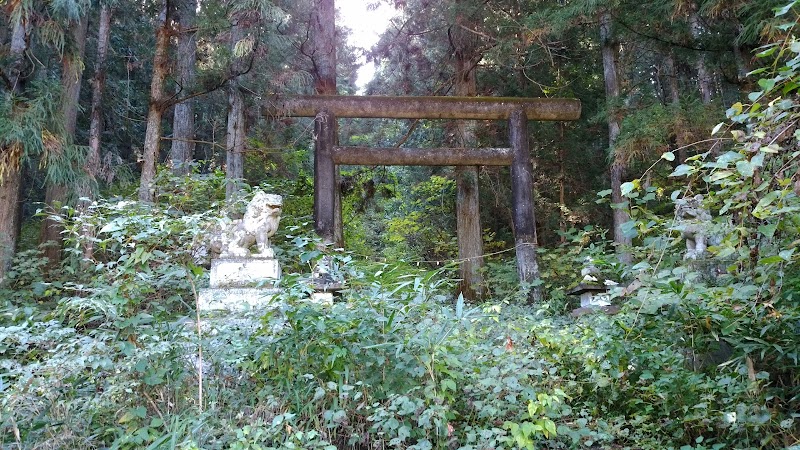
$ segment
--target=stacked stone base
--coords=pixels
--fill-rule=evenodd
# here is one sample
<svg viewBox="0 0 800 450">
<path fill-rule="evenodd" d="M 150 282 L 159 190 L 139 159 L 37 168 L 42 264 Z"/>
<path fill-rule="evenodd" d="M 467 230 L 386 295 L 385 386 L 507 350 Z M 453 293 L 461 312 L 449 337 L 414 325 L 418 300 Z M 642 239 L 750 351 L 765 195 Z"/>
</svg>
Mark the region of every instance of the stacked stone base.
<svg viewBox="0 0 800 450">
<path fill-rule="evenodd" d="M 269 306 L 272 300 L 280 291 L 273 286 L 280 279 L 281 273 L 277 260 L 270 258 L 250 258 L 221 258 L 212 260 L 210 275 L 210 287 L 199 291 L 198 307 L 202 311 L 239 311 L 253 309 L 261 309 Z"/>
<path fill-rule="evenodd" d="M 207 288 L 199 290 L 198 306 L 201 311 L 214 311 L 218 310 L 237 311 L 263 308 L 269 305 L 274 297 L 281 291 L 279 289 L 271 288 L 240 288 L 230 287 L 228 288 Z"/>
</svg>

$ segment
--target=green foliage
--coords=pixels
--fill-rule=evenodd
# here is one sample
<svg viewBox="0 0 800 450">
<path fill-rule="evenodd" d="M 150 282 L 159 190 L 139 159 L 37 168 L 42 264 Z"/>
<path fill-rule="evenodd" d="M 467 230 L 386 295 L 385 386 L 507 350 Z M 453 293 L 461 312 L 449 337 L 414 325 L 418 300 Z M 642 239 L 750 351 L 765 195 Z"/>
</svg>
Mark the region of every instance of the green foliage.
<svg viewBox="0 0 800 450">
<path fill-rule="evenodd" d="M 800 77 L 800 47 L 792 35 L 798 19 L 791 15 L 780 25 L 788 34 L 784 41 L 762 47 L 758 56 L 772 62 L 755 71 L 759 90 L 748 95 L 749 103 L 737 102 L 727 110 L 728 121 L 717 125 L 711 134 L 719 136 L 708 152 L 696 155 L 674 168 L 670 176 L 688 182 L 683 189 L 672 192 L 671 200 L 703 193 L 703 207 L 712 212 L 712 219 L 699 225 L 710 245 L 708 253 L 697 259 L 680 259 L 686 224 L 653 212 L 662 188 L 644 187 L 640 178 L 622 186 L 634 207 L 629 230 L 642 238 L 642 261 L 635 266 L 641 286 L 630 301 L 641 315 L 636 324 L 626 329 L 644 339 L 656 339 L 656 333 L 667 333 L 679 342 L 684 354 L 681 358 L 695 370 L 691 377 L 673 381 L 700 389 L 696 393 L 690 390 L 666 399 L 665 405 L 673 412 L 676 408 L 718 411 L 724 419 L 711 436 L 703 433 L 705 414 L 684 418 L 684 432 L 706 445 L 721 442 L 744 447 L 750 433 L 763 436 L 758 446 L 781 446 L 780 435 L 790 442 L 797 429 L 796 414 L 800 393 L 800 370 L 796 349 L 800 347 L 797 330 L 800 307 L 796 294 L 798 227 L 797 151 L 799 137 L 795 132 L 795 95 Z M 650 373 L 654 380 L 666 380 L 677 375 Z M 793 4 L 777 10 L 778 17 L 787 16 Z M 702 395 L 703 388 L 721 391 L 716 396 Z M 659 160 L 670 161 L 674 155 L 665 152 Z M 663 385 L 652 392 L 672 391 Z M 735 377 L 741 378 L 739 384 L 730 384 Z M 748 395 L 751 401 L 739 400 Z"/>
<path fill-rule="evenodd" d="M 58 183 L 72 183 L 80 176 L 74 169 L 73 164 L 82 160 L 85 148 L 65 141 L 63 135 L 63 125 L 60 121 L 61 113 L 61 92 L 58 83 L 42 80 L 35 80 L 22 96 L 4 95 L 0 101 L 0 145 L 4 149 L 0 161 L 0 179 L 6 171 L 12 170 L 22 164 L 32 164 L 38 161 L 40 167 L 47 169 L 47 178 Z"/>
<path fill-rule="evenodd" d="M 438 261 L 451 259 L 455 256 L 457 248 L 453 235 L 455 219 L 455 180 L 434 174 L 429 179 L 415 183 L 406 195 L 396 198 L 387 208 L 393 212 L 387 223 L 385 239 L 388 247 L 387 256 L 414 255 L 427 261 Z"/>
</svg>

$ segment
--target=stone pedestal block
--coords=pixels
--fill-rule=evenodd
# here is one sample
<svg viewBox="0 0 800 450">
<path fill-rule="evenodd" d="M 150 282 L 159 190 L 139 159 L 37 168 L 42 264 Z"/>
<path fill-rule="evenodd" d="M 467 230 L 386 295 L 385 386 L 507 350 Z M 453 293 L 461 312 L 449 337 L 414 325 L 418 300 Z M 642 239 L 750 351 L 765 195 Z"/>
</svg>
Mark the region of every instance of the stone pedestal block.
<svg viewBox="0 0 800 450">
<path fill-rule="evenodd" d="M 259 284 L 266 287 L 272 287 L 275 281 L 280 279 L 281 274 L 280 267 L 277 260 L 270 258 L 258 258 L 249 257 L 245 258 L 225 258 L 215 259 L 211 261 L 210 282 L 210 288 L 245 287 L 254 287 Z"/>
<path fill-rule="evenodd" d="M 266 288 L 245 288 L 227 287 L 225 288 L 214 288 L 200 289 L 199 293 L 198 306 L 201 311 L 213 311 L 217 310 L 238 311 L 250 309 L 263 309 L 271 304 L 273 298 L 281 291 L 278 289 Z"/>
</svg>

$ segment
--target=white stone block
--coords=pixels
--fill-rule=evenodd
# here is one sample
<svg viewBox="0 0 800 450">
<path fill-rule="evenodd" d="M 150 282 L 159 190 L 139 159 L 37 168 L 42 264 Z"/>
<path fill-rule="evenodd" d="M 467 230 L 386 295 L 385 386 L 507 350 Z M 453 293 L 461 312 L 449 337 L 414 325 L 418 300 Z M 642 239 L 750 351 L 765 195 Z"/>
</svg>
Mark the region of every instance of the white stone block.
<svg viewBox="0 0 800 450">
<path fill-rule="evenodd" d="M 314 303 L 325 305 L 333 305 L 334 296 L 332 292 L 315 292 L 311 294 L 310 301 Z"/>
<path fill-rule="evenodd" d="M 254 287 L 258 285 L 269 287 L 273 286 L 274 282 L 280 278 L 281 274 L 280 267 L 277 260 L 273 259 L 239 258 L 220 258 L 211 261 L 210 282 L 210 288 L 241 287 Z"/>
<path fill-rule="evenodd" d="M 263 309 L 270 306 L 272 299 L 281 291 L 277 289 L 253 288 L 244 288 L 228 287 L 226 288 L 208 288 L 200 289 L 198 296 L 198 308 L 202 311 L 215 311 L 219 310 L 236 311 L 251 309 Z"/>
</svg>

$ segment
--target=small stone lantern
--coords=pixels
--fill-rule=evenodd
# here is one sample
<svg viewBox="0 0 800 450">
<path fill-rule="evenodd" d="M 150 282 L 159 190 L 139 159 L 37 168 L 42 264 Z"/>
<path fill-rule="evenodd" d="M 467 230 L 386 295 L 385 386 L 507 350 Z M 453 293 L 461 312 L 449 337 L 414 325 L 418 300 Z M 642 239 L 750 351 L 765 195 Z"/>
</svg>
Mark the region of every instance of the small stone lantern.
<svg viewBox="0 0 800 450">
<path fill-rule="evenodd" d="M 595 284 L 581 283 L 576 286 L 567 292 L 568 295 L 580 296 L 580 308 L 587 308 L 610 305 L 606 295 L 605 295 L 608 290 L 606 286 L 601 284 Z"/>
</svg>

